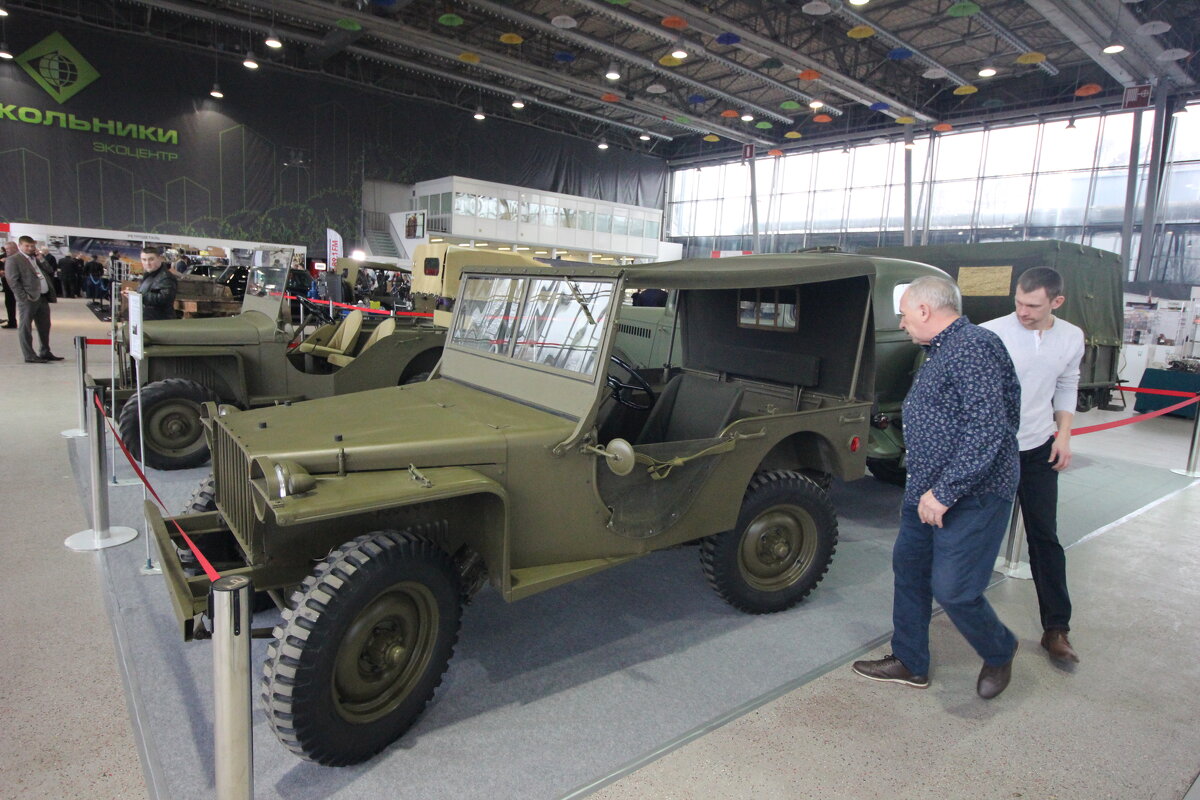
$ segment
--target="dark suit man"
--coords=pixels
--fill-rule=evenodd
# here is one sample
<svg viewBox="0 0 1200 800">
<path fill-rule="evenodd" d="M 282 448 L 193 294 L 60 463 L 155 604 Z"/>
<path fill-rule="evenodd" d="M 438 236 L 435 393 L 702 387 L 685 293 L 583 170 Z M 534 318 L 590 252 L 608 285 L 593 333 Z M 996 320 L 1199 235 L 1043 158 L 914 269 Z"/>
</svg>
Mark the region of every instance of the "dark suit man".
<svg viewBox="0 0 1200 800">
<path fill-rule="evenodd" d="M 80 294 L 80 280 L 83 263 L 71 253 L 59 260 L 58 265 L 59 274 L 63 289 L 63 296 L 69 298 L 78 298 Z"/>
<path fill-rule="evenodd" d="M 0 254 L 0 285 L 2 285 L 7 318 L 1 328 L 17 328 L 16 297 L 8 282 L 4 267 L 8 256 L 18 252 L 17 244 L 11 241 L 4 244 L 4 252 Z"/>
<path fill-rule="evenodd" d="M 11 288 L 16 295 L 18 315 L 18 335 L 25 363 L 44 363 L 64 360 L 50 352 L 49 337 L 51 325 L 50 304 L 56 301 L 52 272 L 38 257 L 34 240 L 28 236 L 21 236 L 18 241 L 19 252 L 6 258 L 5 269 Z M 32 341 L 32 328 L 37 326 L 40 348 L 35 352 Z"/>
</svg>

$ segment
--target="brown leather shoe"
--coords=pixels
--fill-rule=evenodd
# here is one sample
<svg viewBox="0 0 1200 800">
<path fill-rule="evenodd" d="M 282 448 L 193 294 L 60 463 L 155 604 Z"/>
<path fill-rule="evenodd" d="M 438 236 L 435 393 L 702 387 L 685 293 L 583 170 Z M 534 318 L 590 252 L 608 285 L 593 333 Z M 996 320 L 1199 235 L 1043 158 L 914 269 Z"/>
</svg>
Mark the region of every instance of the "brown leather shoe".
<svg viewBox="0 0 1200 800">
<path fill-rule="evenodd" d="M 1009 684 L 1011 679 L 1012 666 L 1016 651 L 1015 648 L 1012 657 L 1004 664 L 997 666 L 990 666 L 984 662 L 977 681 L 977 692 L 983 699 L 991 699 L 1002 693 Z"/>
<path fill-rule="evenodd" d="M 1041 641 L 1042 648 L 1048 651 L 1050 657 L 1057 661 L 1069 661 L 1077 663 L 1081 660 L 1070 644 L 1067 631 L 1060 629 L 1051 629 L 1044 632 Z"/>
</svg>

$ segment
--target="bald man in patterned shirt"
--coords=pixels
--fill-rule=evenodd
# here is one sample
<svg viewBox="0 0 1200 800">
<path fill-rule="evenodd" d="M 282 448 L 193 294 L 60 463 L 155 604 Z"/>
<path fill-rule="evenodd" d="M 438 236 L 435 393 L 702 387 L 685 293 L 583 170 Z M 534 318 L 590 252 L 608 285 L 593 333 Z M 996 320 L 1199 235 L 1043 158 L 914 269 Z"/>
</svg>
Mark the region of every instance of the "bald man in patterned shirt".
<svg viewBox="0 0 1200 800">
<path fill-rule="evenodd" d="M 977 693 L 986 700 L 999 695 L 1008 685 L 1018 641 L 983 596 L 1007 527 L 1018 478 L 1017 432 L 1020 421 L 1020 388 L 1011 359 L 998 335 L 972 324 L 961 314 L 961 297 L 956 285 L 941 276 L 924 276 L 911 283 L 900 301 L 901 327 L 926 350 L 927 359 L 917 374 L 903 407 L 908 472 L 899 533 L 893 552 L 894 590 L 892 655 L 879 660 L 854 662 L 853 671 L 867 678 L 922 688 L 929 686 L 929 627 L 934 599 L 984 661 L 977 683 Z"/>
</svg>

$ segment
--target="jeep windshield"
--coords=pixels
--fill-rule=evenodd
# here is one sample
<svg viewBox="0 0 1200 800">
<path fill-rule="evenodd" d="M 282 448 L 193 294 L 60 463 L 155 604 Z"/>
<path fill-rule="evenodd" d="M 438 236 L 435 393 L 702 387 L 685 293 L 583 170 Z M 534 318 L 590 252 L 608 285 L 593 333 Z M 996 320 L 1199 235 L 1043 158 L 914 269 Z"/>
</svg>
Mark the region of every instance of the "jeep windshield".
<svg viewBox="0 0 1200 800">
<path fill-rule="evenodd" d="M 591 407 L 597 384 L 604 380 L 603 355 L 617 284 L 616 278 L 580 276 L 470 275 L 463 281 L 441 375 L 577 418 Z"/>
</svg>

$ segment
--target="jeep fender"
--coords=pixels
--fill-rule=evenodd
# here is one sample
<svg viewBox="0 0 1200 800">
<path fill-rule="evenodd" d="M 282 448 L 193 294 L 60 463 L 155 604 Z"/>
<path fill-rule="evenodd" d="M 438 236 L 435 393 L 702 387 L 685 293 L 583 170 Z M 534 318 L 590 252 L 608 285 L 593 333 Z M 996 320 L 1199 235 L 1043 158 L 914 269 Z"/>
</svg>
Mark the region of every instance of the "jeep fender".
<svg viewBox="0 0 1200 800">
<path fill-rule="evenodd" d="M 488 571 L 490 581 L 508 598 L 512 580 L 509 567 L 510 537 L 507 492 L 502 485 L 477 470 L 461 467 L 444 467 L 419 470 L 403 469 L 314 476 L 315 487 L 301 494 L 282 497 L 273 470 L 254 468 L 252 474 L 255 511 L 263 519 L 272 514 L 278 527 L 333 525 L 346 541 L 359 533 L 386 528 L 402 529 L 442 519 L 448 523 L 445 541 L 438 542 L 450 553 L 455 553 L 464 545 L 480 555 Z"/>
</svg>

